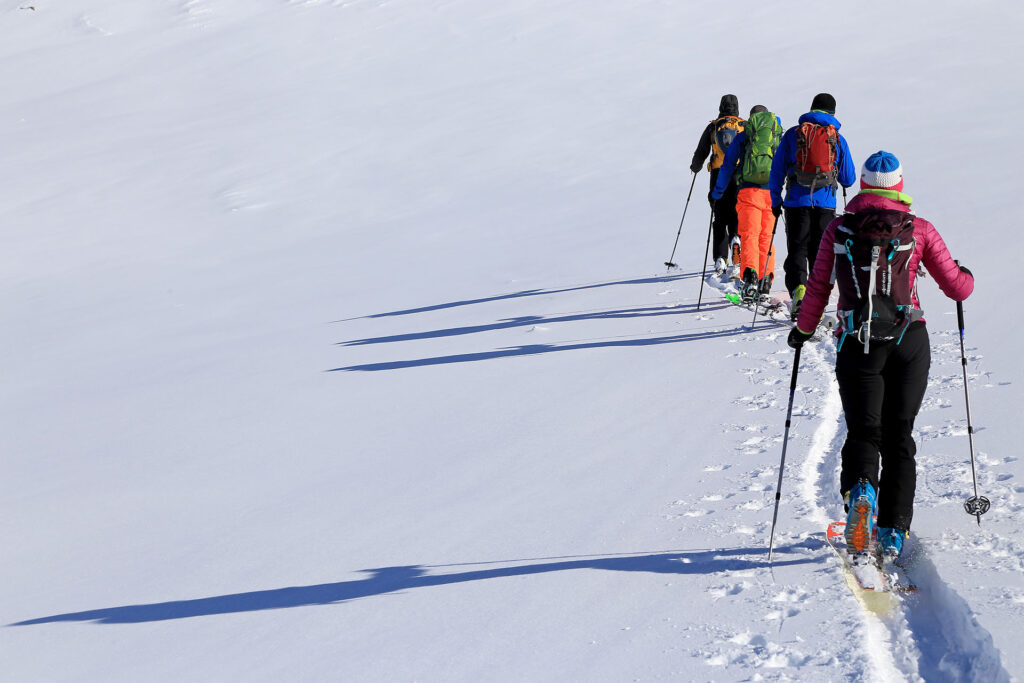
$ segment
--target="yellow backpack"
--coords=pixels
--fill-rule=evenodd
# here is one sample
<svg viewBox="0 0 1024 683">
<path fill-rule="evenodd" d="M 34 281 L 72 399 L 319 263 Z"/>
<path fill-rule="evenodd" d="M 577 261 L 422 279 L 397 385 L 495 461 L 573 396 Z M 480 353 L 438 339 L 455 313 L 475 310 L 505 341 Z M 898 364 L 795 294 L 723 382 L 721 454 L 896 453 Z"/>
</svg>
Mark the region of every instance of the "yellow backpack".
<svg viewBox="0 0 1024 683">
<path fill-rule="evenodd" d="M 724 162 L 725 152 L 735 137 L 743 128 L 744 120 L 736 116 L 722 116 L 713 121 L 714 127 L 712 134 L 712 154 L 707 167 L 709 171 L 720 168 Z"/>
</svg>

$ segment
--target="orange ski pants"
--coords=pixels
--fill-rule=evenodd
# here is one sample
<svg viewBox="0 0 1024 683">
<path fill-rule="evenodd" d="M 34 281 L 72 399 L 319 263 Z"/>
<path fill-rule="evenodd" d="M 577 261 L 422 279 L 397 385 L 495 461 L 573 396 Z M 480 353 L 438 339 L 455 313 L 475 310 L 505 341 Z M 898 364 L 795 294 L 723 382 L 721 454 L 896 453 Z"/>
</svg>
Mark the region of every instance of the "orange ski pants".
<svg viewBox="0 0 1024 683">
<path fill-rule="evenodd" d="M 757 273 L 759 279 L 763 279 L 766 272 L 774 274 L 775 266 L 774 249 L 769 256 L 775 219 L 772 213 L 770 190 L 760 188 L 743 188 L 738 191 L 737 202 L 738 232 L 741 242 L 741 277 L 752 267 Z"/>
</svg>

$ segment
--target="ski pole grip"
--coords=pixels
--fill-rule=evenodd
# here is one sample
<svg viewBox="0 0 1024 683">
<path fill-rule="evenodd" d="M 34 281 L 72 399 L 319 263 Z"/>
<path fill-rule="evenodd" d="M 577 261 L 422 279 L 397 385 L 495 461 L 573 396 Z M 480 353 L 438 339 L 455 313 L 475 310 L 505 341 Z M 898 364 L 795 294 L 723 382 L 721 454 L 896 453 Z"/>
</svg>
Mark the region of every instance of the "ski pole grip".
<svg viewBox="0 0 1024 683">
<path fill-rule="evenodd" d="M 963 306 L 961 301 L 957 301 L 956 303 L 959 329 L 962 333 L 964 329 L 964 323 Z M 959 267 L 959 260 L 954 259 L 954 263 Z"/>
</svg>

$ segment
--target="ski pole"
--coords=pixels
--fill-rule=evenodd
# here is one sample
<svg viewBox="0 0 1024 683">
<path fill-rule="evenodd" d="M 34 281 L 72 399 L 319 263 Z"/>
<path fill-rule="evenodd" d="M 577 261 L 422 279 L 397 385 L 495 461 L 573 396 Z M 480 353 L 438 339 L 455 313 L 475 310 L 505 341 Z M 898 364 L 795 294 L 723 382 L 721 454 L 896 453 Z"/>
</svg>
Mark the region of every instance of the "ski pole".
<svg viewBox="0 0 1024 683">
<path fill-rule="evenodd" d="M 758 291 L 759 295 L 768 276 L 767 264 L 770 260 L 774 249 L 774 240 L 779 220 L 779 216 L 776 216 L 774 221 L 769 249 L 765 264 L 765 272 L 763 277 L 759 280 Z M 759 296 L 758 297 L 754 304 L 754 313 L 751 324 L 751 329 L 753 329 L 756 320 L 758 307 L 757 307 L 760 300 Z"/>
<path fill-rule="evenodd" d="M 846 187 L 843 187 L 844 210 L 844 212 L 846 211 L 847 203 L 847 196 Z"/>
<path fill-rule="evenodd" d="M 967 362 L 965 353 L 964 336 L 964 319 L 962 302 L 956 302 L 960 340 L 961 362 L 963 371 L 968 432 L 970 451 L 970 458 L 974 492 L 974 496 L 965 501 L 964 508 L 967 513 L 976 516 L 979 527 L 981 515 L 990 509 L 991 503 L 986 497 L 978 495 L 978 488 L 976 472 L 971 414 L 968 381 Z"/>
<path fill-rule="evenodd" d="M 678 267 L 676 263 L 673 262 L 675 252 L 677 247 L 683 224 L 690 200 L 697 175 L 694 171 L 686 202 L 684 206 L 684 211 L 680 223 L 672 253 L 669 260 L 664 263 L 670 269 L 674 267 Z"/>
<path fill-rule="evenodd" d="M 712 208 L 707 240 L 702 272 L 701 282 L 698 300 L 697 309 L 698 312 L 700 309 L 701 302 L 704 285 L 708 256 L 714 218 L 714 208 Z"/>
<path fill-rule="evenodd" d="M 783 477 L 794 399 L 801 351 L 802 346 L 795 349 L 790 388 L 789 400 L 785 424 L 784 437 L 777 489 L 775 495 L 775 504 L 771 529 L 768 559 L 769 565 L 772 560 L 774 537 L 780 502 Z"/>
</svg>

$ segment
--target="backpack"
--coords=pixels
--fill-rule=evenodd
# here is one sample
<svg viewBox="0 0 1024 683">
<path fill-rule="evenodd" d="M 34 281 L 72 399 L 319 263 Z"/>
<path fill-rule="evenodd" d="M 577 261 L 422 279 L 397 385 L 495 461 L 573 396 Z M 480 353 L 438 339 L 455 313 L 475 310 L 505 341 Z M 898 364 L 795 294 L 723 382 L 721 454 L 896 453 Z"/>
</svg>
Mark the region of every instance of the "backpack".
<svg viewBox="0 0 1024 683">
<path fill-rule="evenodd" d="M 838 133 L 834 125 L 823 126 L 809 121 L 802 124 L 798 127 L 796 161 L 793 177 L 796 183 L 811 188 L 812 194 L 815 188 L 829 185 L 835 187 L 837 183 L 836 159 L 838 148 Z"/>
<path fill-rule="evenodd" d="M 712 154 L 707 167 L 709 171 L 720 168 L 723 164 L 726 151 L 736 135 L 742 128 L 743 120 L 735 116 L 725 116 L 713 121 L 712 142 Z"/>
<path fill-rule="evenodd" d="M 781 141 L 783 130 L 774 113 L 765 111 L 753 114 L 744 126 L 747 138 L 744 157 L 740 172 L 741 182 L 757 185 L 763 185 L 768 183 L 772 165 L 773 156 Z"/>
<path fill-rule="evenodd" d="M 853 308 L 837 312 L 844 329 L 839 348 L 848 334 L 854 334 L 868 353 L 870 341 L 900 341 L 908 325 L 921 317 L 923 311 L 914 308 L 910 282 L 909 263 L 915 247 L 913 214 L 901 211 L 885 209 L 845 214 L 835 232 L 834 249 L 835 256 L 834 277 L 843 302 L 855 302 Z"/>
</svg>

